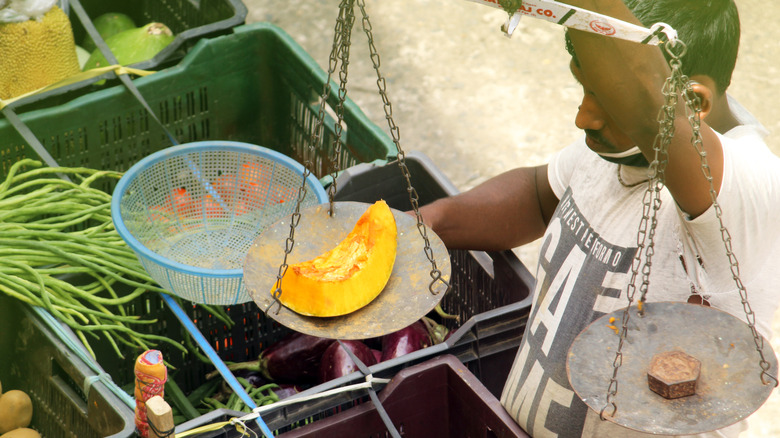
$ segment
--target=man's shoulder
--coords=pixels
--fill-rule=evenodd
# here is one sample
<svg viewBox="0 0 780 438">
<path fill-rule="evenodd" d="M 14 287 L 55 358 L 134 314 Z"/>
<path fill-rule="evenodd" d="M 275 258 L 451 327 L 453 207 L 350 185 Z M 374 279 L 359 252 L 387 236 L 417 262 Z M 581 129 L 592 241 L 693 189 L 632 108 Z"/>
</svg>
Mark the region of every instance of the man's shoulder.
<svg viewBox="0 0 780 438">
<path fill-rule="evenodd" d="M 757 118 L 735 98 L 731 95 L 727 93 L 728 104 L 734 117 L 739 121 L 740 125 L 726 133 L 727 137 L 729 134 L 736 135 L 740 135 L 748 133 L 755 135 L 764 140 L 769 134 L 769 132 Z"/>
<path fill-rule="evenodd" d="M 740 125 L 730 130 L 723 135 L 718 134 L 724 150 L 724 157 L 727 163 L 731 163 L 732 166 L 748 166 L 752 169 L 766 168 L 774 171 L 780 169 L 780 157 L 773 153 L 766 143 L 762 134 L 755 126 L 749 125 Z"/>
</svg>

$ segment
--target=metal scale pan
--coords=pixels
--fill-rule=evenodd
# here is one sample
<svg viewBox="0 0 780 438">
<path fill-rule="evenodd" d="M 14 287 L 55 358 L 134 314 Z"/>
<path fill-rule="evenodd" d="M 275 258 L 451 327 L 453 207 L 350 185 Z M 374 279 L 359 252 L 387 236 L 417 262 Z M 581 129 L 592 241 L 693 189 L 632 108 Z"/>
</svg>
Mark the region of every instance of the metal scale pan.
<svg viewBox="0 0 780 438">
<path fill-rule="evenodd" d="M 636 306 L 631 306 L 627 337 L 623 346 L 623 360 L 618 373 L 619 389 L 612 399 L 618 407 L 615 415 L 611 416 L 612 406 L 605 408 L 604 419 L 627 428 L 657 435 L 685 435 L 703 433 L 732 425 L 752 414 L 767 400 L 775 386 L 770 378 L 768 384 L 762 383 L 759 354 L 751 331 L 746 323 L 723 311 L 705 306 L 683 303 L 659 302 L 645 304 L 645 316 L 639 317 Z M 619 339 L 608 320 L 613 317 L 620 324 L 624 308 L 599 318 L 579 334 L 570 348 L 567 360 L 567 371 L 572 388 L 591 409 L 600 412 L 604 408 Z M 675 399 L 665 398 L 649 389 L 647 373 L 654 355 L 669 351 L 681 351 L 701 361 L 701 370 L 695 394 Z M 764 355 L 770 366 L 767 373 L 777 377 L 778 362 L 768 342 L 764 339 Z"/>
<path fill-rule="evenodd" d="M 446 286 L 442 281 L 437 281 L 433 287 L 435 293 L 429 292 L 431 263 L 424 252 L 424 242 L 417 228 L 416 218 L 400 211 L 392 210 L 398 231 L 397 255 L 391 276 L 383 291 L 369 304 L 347 315 L 328 318 L 304 316 L 282 306 L 280 310 L 271 293 L 275 284 L 284 253 L 286 240 L 290 233 L 290 217 L 285 218 L 268 227 L 251 245 L 244 263 L 244 281 L 249 294 L 262 311 L 267 311 L 267 315 L 286 327 L 305 334 L 336 339 L 364 339 L 383 335 L 407 327 L 435 308 L 445 294 Z M 287 260 L 288 265 L 312 259 L 330 250 L 343 240 L 370 204 L 355 202 L 336 202 L 333 218 L 328 213 L 329 205 L 325 204 L 309 207 L 301 211 L 300 221 L 296 227 L 294 237 L 295 245 Z M 451 268 L 448 252 L 441 239 L 428 229 L 427 235 L 443 281 L 450 282 Z"/>
</svg>

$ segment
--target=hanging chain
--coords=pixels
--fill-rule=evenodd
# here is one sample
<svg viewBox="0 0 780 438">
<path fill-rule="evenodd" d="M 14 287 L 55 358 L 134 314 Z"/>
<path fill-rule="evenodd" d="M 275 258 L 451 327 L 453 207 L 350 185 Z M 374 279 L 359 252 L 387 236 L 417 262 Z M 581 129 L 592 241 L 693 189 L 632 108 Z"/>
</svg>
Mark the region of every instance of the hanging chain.
<svg viewBox="0 0 780 438">
<path fill-rule="evenodd" d="M 312 161 L 316 154 L 316 147 L 322 143 L 322 135 L 324 131 L 324 122 L 325 108 L 330 95 L 330 87 L 331 79 L 335 71 L 339 55 L 343 56 L 344 34 L 349 45 L 349 36 L 354 23 L 354 16 L 353 12 L 354 0 L 342 0 L 335 28 L 333 46 L 329 58 L 328 75 L 324 85 L 315 125 L 312 130 L 309 144 L 303 153 L 304 159 L 304 169 L 301 186 L 298 190 L 295 209 L 290 219 L 290 233 L 285 242 L 285 251 L 283 261 L 279 268 L 274 290 L 272 293 L 274 300 L 265 311 L 266 315 L 274 305 L 278 305 L 276 315 L 281 309 L 282 305 L 279 299 L 282 293 L 282 279 L 288 268 L 288 257 L 294 247 L 294 240 L 295 230 L 300 220 L 300 208 L 307 194 L 307 180 L 311 173 Z M 340 149 L 341 116 L 336 124 L 337 134 L 336 148 Z M 346 67 L 342 66 L 343 74 L 342 78 L 344 90 L 346 85 Z M 346 91 L 342 94 L 340 89 L 339 95 L 342 108 L 341 96 L 345 96 Z M 331 196 L 331 213 L 332 211 L 332 194 Z"/>
<path fill-rule="evenodd" d="M 771 365 L 765 358 L 763 350 L 763 339 L 755 327 L 755 315 L 748 300 L 748 293 L 740 277 L 738 262 L 732 248 L 731 236 L 723 221 L 721 208 L 717 200 L 717 194 L 702 142 L 700 134 L 700 121 L 701 104 L 700 99 L 695 94 L 690 84 L 686 82 L 683 96 L 686 103 L 686 115 L 693 129 L 692 143 L 700 157 L 702 172 L 709 183 L 709 192 L 713 208 L 719 223 L 719 228 L 729 262 L 733 279 L 739 292 L 742 306 L 746 316 L 746 320 L 752 334 L 757 351 L 760 357 L 759 365 L 761 369 L 761 380 L 764 385 L 771 383 L 766 379 L 774 380 L 774 386 L 778 387 L 778 380 L 776 376 L 772 376 L 769 372 Z"/>
<path fill-rule="evenodd" d="M 344 106 L 347 94 L 347 82 L 349 58 L 351 41 L 351 34 L 354 24 L 355 19 L 354 12 L 354 0 L 348 0 L 345 13 L 345 24 L 342 29 L 341 43 L 338 50 L 338 57 L 341 62 L 341 66 L 339 74 L 340 83 L 338 93 L 338 104 L 336 109 L 337 119 L 334 127 L 335 137 L 332 145 L 333 151 L 330 158 L 333 175 L 332 182 L 328 188 L 329 202 L 329 215 L 333 217 L 334 211 L 334 201 L 337 190 L 337 176 L 340 170 L 340 163 L 344 114 Z M 323 101 L 320 108 L 320 112 L 327 102 Z"/>
<path fill-rule="evenodd" d="M 410 201 L 417 220 L 417 228 L 424 241 L 424 251 L 432 267 L 430 273 L 432 280 L 429 285 L 429 291 L 435 295 L 439 293 L 435 291 L 434 287 L 437 282 L 441 282 L 446 286 L 445 293 L 450 290 L 450 284 L 445 280 L 437 266 L 427 233 L 427 228 L 423 222 L 422 216 L 419 210 L 419 197 L 416 190 L 412 185 L 410 172 L 405 162 L 405 154 L 400 144 L 400 131 L 393 119 L 392 106 L 386 91 L 386 81 L 380 71 L 381 62 L 373 40 L 372 27 L 365 9 L 365 0 L 356 0 L 362 14 L 362 26 L 368 40 L 370 55 L 377 78 L 378 90 L 383 102 L 385 115 L 393 141 L 397 150 L 398 164 L 406 181 Z"/>
<path fill-rule="evenodd" d="M 637 235 L 637 252 L 632 263 L 632 273 L 627 289 L 628 306 L 623 311 L 622 324 L 617 351 L 613 363 L 613 372 L 607 392 L 606 404 L 600 412 L 600 419 L 605 420 L 605 411 L 612 406 L 611 417 L 616 414 L 617 406 L 613 398 L 617 395 L 618 389 L 617 375 L 622 362 L 622 350 L 628 331 L 629 309 L 633 303 L 640 264 L 642 268 L 642 281 L 638 306 L 638 316 L 644 316 L 643 305 L 646 301 L 654 251 L 654 239 L 657 222 L 657 213 L 661 204 L 660 192 L 664 186 L 665 168 L 668 162 L 668 149 L 674 134 L 675 109 L 678 102 L 678 96 L 682 95 L 685 103 L 686 116 L 692 129 L 692 144 L 700 156 L 701 169 L 710 186 L 709 192 L 714 210 L 719 222 L 720 230 L 734 281 L 738 289 L 747 321 L 760 357 L 761 380 L 764 385 L 770 383 L 767 379 L 774 380 L 774 386 L 778 386 L 778 379 L 767 372 L 771 366 L 765 358 L 763 350 L 763 340 L 755 326 L 755 315 L 749 303 L 746 289 L 740 278 L 738 261 L 732 249 L 731 236 L 723 222 L 721 208 L 717 201 L 717 194 L 702 142 L 700 130 L 701 124 L 701 102 L 694 92 L 690 80 L 681 70 L 681 59 L 687 50 L 685 44 L 679 40 L 665 42 L 663 47 L 670 56 L 669 64 L 671 69 L 671 74 L 664 84 L 662 92 L 665 100 L 658 117 L 660 128 L 653 145 L 654 159 L 649 168 L 650 179 L 643 200 L 643 214 Z M 642 254 L 645 254 L 645 262 L 641 262 Z"/>
<path fill-rule="evenodd" d="M 627 289 L 628 304 L 622 315 L 622 324 L 619 336 L 618 348 L 613 361 L 613 371 L 607 391 L 606 403 L 600 412 L 600 419 L 605 420 L 605 412 L 611 405 L 612 409 L 610 416 L 615 416 L 618 406 L 613 399 L 617 394 L 619 385 L 617 377 L 623 358 L 622 349 L 627 336 L 630 317 L 629 309 L 633 303 L 637 289 L 636 284 L 641 266 L 642 280 L 640 287 L 639 315 L 643 315 L 643 305 L 649 285 L 649 279 L 654 251 L 654 240 L 657 223 L 657 213 L 661 205 L 661 191 L 664 185 L 665 171 L 668 160 L 667 152 L 675 131 L 674 123 L 675 109 L 678 100 L 677 91 L 683 78 L 679 60 L 682 55 L 670 51 L 672 56 L 670 61 L 671 75 L 665 82 L 662 89 L 664 104 L 658 114 L 659 132 L 653 143 L 654 159 L 650 164 L 648 172 L 649 178 L 643 200 L 643 212 L 636 238 L 637 250 L 632 263 L 630 280 Z M 673 44 L 684 53 L 685 47 L 682 42 L 678 41 Z"/>
</svg>

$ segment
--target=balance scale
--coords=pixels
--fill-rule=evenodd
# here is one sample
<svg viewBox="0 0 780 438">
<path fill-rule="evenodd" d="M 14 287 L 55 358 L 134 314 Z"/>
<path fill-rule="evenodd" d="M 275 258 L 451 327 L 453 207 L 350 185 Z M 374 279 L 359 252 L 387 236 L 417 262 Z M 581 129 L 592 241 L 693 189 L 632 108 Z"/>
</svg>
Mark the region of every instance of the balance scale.
<svg viewBox="0 0 780 438">
<path fill-rule="evenodd" d="M 777 385 L 777 360 L 770 346 L 754 327 L 727 313 L 707 306 L 683 303 L 646 303 L 643 296 L 639 303 L 606 315 L 590 324 L 575 340 L 568 353 L 567 372 L 572 388 L 583 401 L 603 419 L 633 430 L 660 435 L 695 434 L 723 428 L 746 418 L 763 404 Z M 340 317 L 320 318 L 300 315 L 282 306 L 271 291 L 278 277 L 280 257 L 288 239 L 295 241 L 283 260 L 287 264 L 311 259 L 333 248 L 351 229 L 368 204 L 341 202 L 334 203 L 331 190 L 329 208 L 324 204 L 301 211 L 296 225 L 286 218 L 269 227 L 253 244 L 246 258 L 244 273 L 246 287 L 260 309 L 282 325 L 310 335 L 340 339 L 360 339 L 378 336 L 406 327 L 435 308 L 447 291 L 451 273 L 447 249 L 434 233 L 427 234 L 416 205 L 412 203 L 417 217 L 393 210 L 399 232 L 397 261 L 388 285 L 373 302 L 358 311 Z M 510 37 L 524 15 L 573 28 L 640 43 L 657 45 L 677 41 L 676 31 L 662 22 L 648 29 L 589 11 L 549 0 L 525 1 L 507 0 L 468 0 L 494 7 L 511 4 L 516 8 L 501 29 Z M 342 61 L 341 82 L 339 90 L 340 111 L 346 95 L 346 63 L 355 2 L 344 0 L 340 9 L 327 84 L 338 61 Z M 389 112 L 388 119 L 403 169 L 403 154 Z M 310 148 L 320 143 L 317 136 L 324 117 L 321 109 Z M 338 113 L 335 156 L 339 152 L 341 114 Z M 615 320 L 625 323 L 618 334 L 610 327 Z M 320 108 L 324 108 L 330 90 L 325 87 Z M 431 277 L 426 277 L 423 266 L 431 263 Z M 362 1 L 357 2 L 367 20 Z M 388 102 L 380 84 L 379 94 Z M 383 78 L 375 61 L 378 79 Z M 420 241 L 425 241 L 425 251 L 421 250 Z"/>
</svg>

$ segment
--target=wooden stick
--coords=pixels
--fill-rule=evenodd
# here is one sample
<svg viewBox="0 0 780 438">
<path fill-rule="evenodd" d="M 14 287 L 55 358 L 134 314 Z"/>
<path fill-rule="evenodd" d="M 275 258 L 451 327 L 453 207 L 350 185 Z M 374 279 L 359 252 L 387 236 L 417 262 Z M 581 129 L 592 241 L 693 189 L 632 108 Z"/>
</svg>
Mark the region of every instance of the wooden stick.
<svg viewBox="0 0 780 438">
<path fill-rule="evenodd" d="M 174 427 L 175 429 L 172 410 L 169 404 L 160 396 L 155 396 L 146 401 L 146 407 L 147 419 L 149 426 L 149 438 L 167 438 L 173 435 Z"/>
</svg>

